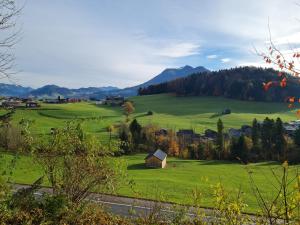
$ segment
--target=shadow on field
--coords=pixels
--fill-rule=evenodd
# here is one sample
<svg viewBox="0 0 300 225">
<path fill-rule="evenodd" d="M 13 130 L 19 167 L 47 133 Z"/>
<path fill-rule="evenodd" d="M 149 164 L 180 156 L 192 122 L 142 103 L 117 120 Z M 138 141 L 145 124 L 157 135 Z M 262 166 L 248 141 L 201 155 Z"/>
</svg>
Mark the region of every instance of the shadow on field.
<svg viewBox="0 0 300 225">
<path fill-rule="evenodd" d="M 129 170 L 141 170 L 148 169 L 150 168 L 146 167 L 144 163 L 139 163 L 137 164 L 130 165 L 126 168 Z"/>
<path fill-rule="evenodd" d="M 142 113 L 144 114 L 140 114 L 134 117 L 134 118 L 138 118 L 150 116 L 146 114 L 148 113 Z"/>
<path fill-rule="evenodd" d="M 257 162 L 259 163 L 255 166 L 275 166 L 282 165 L 278 162 L 274 161 L 269 161 L 265 162 Z"/>
<path fill-rule="evenodd" d="M 204 160 L 199 162 L 201 163 L 199 164 L 204 165 L 217 165 L 232 164 L 238 164 L 242 165 L 240 162 L 236 161 L 224 161 L 212 160 L 208 160 L 206 161 Z"/>
</svg>

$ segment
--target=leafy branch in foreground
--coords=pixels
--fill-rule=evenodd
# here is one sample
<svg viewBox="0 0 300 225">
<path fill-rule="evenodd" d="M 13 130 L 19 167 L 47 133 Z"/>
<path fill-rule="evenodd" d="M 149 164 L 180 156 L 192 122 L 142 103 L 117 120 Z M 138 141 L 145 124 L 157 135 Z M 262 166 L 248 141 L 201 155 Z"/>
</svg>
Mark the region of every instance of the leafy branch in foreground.
<svg viewBox="0 0 300 225">
<path fill-rule="evenodd" d="M 117 180 L 117 175 L 121 170 L 119 165 L 110 157 L 111 153 L 96 140 L 95 137 L 85 135 L 80 125 L 72 122 L 69 122 L 64 128 L 56 129 L 54 133 L 47 140 L 41 141 L 35 145 L 33 154 L 44 170 L 45 174 L 49 181 L 53 189 L 53 192 L 58 195 L 61 194 L 66 195 L 68 199 L 75 203 L 78 203 L 88 196 L 91 191 L 100 190 L 108 190 L 113 191 L 118 179 Z"/>
<path fill-rule="evenodd" d="M 272 176 L 274 177 L 275 183 L 270 183 L 273 187 L 274 190 L 271 196 L 266 196 L 256 183 L 253 173 L 250 168 L 246 167 L 249 175 L 251 187 L 256 198 L 261 211 L 261 220 L 263 220 L 269 224 L 286 224 L 284 225 L 293 224 L 297 224 L 300 220 L 300 178 L 298 168 L 296 168 L 292 172 L 286 160 L 282 165 L 279 172 L 271 168 L 270 168 Z"/>
</svg>

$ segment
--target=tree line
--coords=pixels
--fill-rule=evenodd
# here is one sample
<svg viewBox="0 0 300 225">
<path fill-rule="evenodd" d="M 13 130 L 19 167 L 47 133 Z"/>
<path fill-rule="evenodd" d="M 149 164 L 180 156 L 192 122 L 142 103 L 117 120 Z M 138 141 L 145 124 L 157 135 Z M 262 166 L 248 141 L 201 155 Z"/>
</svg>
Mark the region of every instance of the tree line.
<svg viewBox="0 0 300 225">
<path fill-rule="evenodd" d="M 189 159 L 216 160 L 239 160 L 245 163 L 252 162 L 256 162 L 262 160 L 268 160 L 296 162 L 300 162 L 300 129 L 296 130 L 295 134 L 292 136 L 287 135 L 284 128 L 282 120 L 278 118 L 275 120 L 267 117 L 261 123 L 254 119 L 251 128 L 251 134 L 246 135 L 242 134 L 238 137 L 231 137 L 225 132 L 223 123 L 221 119 L 218 120 L 216 128 L 216 137 L 213 139 L 203 138 L 198 141 L 191 141 L 185 145 L 181 145 L 179 138 L 175 131 L 169 129 L 163 134 L 159 134 L 160 127 L 149 124 L 145 126 L 140 125 L 136 119 L 129 123 L 124 123 L 119 126 L 119 135 L 120 143 L 119 148 L 122 154 L 131 154 L 139 152 L 152 152 L 159 148 L 172 156 Z"/>
<path fill-rule="evenodd" d="M 289 83 L 284 89 L 279 85 L 267 91 L 264 90 L 264 85 L 262 84 L 273 81 L 273 83 L 280 82 L 280 78 L 278 76 L 278 72 L 273 69 L 267 69 L 252 67 L 239 67 L 235 68 L 211 72 L 205 72 L 191 75 L 187 77 L 174 80 L 156 85 L 152 85 L 144 88 L 139 88 L 139 95 L 148 95 L 166 93 L 174 93 L 180 96 L 221 96 L 234 99 L 253 101 L 286 101 L 291 96 L 300 96 L 300 85 L 298 81 L 295 77 L 291 77 L 287 74 L 289 78 Z"/>
</svg>

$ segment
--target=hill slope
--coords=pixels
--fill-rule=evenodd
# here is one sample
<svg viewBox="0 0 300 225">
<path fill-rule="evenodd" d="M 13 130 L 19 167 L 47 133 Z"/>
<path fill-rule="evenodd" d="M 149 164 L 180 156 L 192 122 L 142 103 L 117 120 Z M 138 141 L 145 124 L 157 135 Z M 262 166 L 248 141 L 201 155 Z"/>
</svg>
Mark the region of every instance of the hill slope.
<svg viewBox="0 0 300 225">
<path fill-rule="evenodd" d="M 139 93 L 140 95 L 144 95 L 166 93 L 175 93 L 180 96 L 219 96 L 241 100 L 256 101 L 285 101 L 290 96 L 300 97 L 300 87 L 299 80 L 288 75 L 288 85 L 284 88 L 280 87 L 279 83 L 281 79 L 278 75 L 278 72 L 272 69 L 267 69 L 251 67 L 240 67 L 231 69 L 217 71 L 206 73 L 194 74 L 190 76 L 172 81 L 150 86 L 142 89 Z M 272 81 L 275 85 L 267 91 L 264 90 L 262 83 Z"/>
</svg>

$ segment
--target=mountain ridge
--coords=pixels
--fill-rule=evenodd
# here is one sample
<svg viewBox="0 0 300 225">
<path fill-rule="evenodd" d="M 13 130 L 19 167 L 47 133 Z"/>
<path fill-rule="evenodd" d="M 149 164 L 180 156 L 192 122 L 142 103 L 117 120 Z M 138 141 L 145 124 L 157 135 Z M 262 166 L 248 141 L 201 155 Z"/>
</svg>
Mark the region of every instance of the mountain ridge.
<svg viewBox="0 0 300 225">
<path fill-rule="evenodd" d="M 80 98 L 81 97 L 99 99 L 104 97 L 108 95 L 120 95 L 128 97 L 137 95 L 139 87 L 141 88 L 169 81 L 188 76 L 195 73 L 208 72 L 209 70 L 202 66 L 194 67 L 187 65 L 179 68 L 167 68 L 159 74 L 155 76 L 151 79 L 139 85 L 131 87 L 121 89 L 116 87 L 111 86 L 101 87 L 92 87 L 70 88 L 63 87 L 53 84 L 49 84 L 36 89 L 23 87 L 19 85 L 5 84 L 0 84 L 0 96 L 23 97 L 28 97 L 30 96 L 40 98 L 55 98 L 59 96 L 68 98 L 72 97 L 76 98 L 76 97 Z"/>
</svg>

